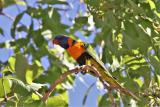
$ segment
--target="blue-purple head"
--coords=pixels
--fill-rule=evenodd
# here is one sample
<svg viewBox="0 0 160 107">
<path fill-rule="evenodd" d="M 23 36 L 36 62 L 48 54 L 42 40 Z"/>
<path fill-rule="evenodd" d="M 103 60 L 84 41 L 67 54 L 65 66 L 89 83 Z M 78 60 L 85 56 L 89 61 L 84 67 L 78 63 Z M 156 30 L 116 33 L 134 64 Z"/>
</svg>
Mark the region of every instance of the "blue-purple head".
<svg viewBox="0 0 160 107">
<path fill-rule="evenodd" d="M 65 49 L 69 48 L 69 44 L 68 43 L 69 37 L 68 37 L 64 35 L 57 35 L 52 42 L 54 42 L 52 43 L 60 46 Z"/>
</svg>

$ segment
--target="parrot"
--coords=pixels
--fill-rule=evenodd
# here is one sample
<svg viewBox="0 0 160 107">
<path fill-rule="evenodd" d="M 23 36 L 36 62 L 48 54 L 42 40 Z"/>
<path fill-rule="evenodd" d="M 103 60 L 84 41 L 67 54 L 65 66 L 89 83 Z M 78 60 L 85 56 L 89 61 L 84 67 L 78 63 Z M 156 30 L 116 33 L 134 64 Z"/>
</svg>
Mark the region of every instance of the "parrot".
<svg viewBox="0 0 160 107">
<path fill-rule="evenodd" d="M 91 45 L 88 44 L 81 41 L 77 41 L 68 36 L 64 35 L 57 35 L 52 41 L 53 44 L 58 45 L 66 50 L 69 54 L 80 66 L 85 65 L 89 65 L 95 67 L 98 72 L 103 80 L 104 81 L 108 84 L 109 84 L 110 87 L 119 91 L 132 97 L 133 99 L 138 100 L 140 99 L 129 90 L 121 85 L 120 84 L 111 74 L 107 69 L 104 64 L 99 58 L 95 51 L 94 50 Z"/>
</svg>

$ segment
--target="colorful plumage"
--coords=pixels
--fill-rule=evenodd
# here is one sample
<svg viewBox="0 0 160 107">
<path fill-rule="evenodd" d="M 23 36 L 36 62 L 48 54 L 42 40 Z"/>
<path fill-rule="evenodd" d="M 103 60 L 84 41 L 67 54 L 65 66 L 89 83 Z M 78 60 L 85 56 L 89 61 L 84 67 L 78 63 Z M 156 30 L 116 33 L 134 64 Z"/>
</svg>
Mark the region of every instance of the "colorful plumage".
<svg viewBox="0 0 160 107">
<path fill-rule="evenodd" d="M 58 37 L 57 35 L 53 41 L 53 44 L 56 44 L 67 50 L 67 51 L 79 64 L 80 65 L 90 65 L 96 68 L 99 73 L 101 76 L 103 80 L 103 81 L 107 82 L 110 86 L 112 88 L 119 90 L 119 91 L 129 95 L 133 97 L 133 98 L 137 100 L 138 98 L 130 91 L 119 84 L 112 76 L 105 67 L 104 64 L 98 57 L 91 46 L 83 42 L 79 42 L 69 37 L 63 35 L 59 35 Z"/>
</svg>

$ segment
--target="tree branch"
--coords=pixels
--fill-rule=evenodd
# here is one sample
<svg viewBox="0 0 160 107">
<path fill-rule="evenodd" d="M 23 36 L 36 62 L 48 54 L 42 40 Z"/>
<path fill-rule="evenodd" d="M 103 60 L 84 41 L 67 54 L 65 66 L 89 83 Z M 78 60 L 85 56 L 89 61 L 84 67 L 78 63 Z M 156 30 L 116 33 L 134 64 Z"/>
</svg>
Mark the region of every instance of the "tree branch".
<svg viewBox="0 0 160 107">
<path fill-rule="evenodd" d="M 43 95 L 42 100 L 43 102 L 47 102 L 46 101 L 52 92 L 53 92 L 57 85 L 61 83 L 67 76 L 72 74 L 75 73 L 81 72 L 84 71 L 82 72 L 86 71 L 84 72 L 93 71 L 94 72 L 96 76 L 100 78 L 100 74 L 98 72 L 94 67 L 87 65 L 82 65 L 84 66 L 77 67 L 64 73 L 52 84 L 51 85 L 51 86 L 47 92 Z"/>
<path fill-rule="evenodd" d="M 112 95 L 112 89 L 116 87 L 108 86 L 99 73 L 95 67 L 87 65 L 82 65 L 84 66 L 77 67 L 64 73 L 52 84 L 51 85 L 51 86 L 47 92 L 43 95 L 42 100 L 43 102 L 47 102 L 46 101 L 52 92 L 53 92 L 57 85 L 61 83 L 67 76 L 72 74 L 74 73 L 83 72 L 81 73 L 92 71 L 92 73 L 94 73 L 96 77 L 98 77 L 101 82 L 102 82 L 104 86 L 108 91 L 109 96 L 111 100 L 113 106 L 115 107 L 116 105 L 114 98 Z M 138 98 L 131 92 L 125 88 L 119 88 L 121 89 L 116 88 L 116 90 L 117 90 L 131 96 L 136 100 L 138 100 Z"/>
<path fill-rule="evenodd" d="M 78 67 L 75 68 L 64 73 L 51 85 L 50 89 L 46 92 L 42 98 L 42 101 L 46 102 L 46 101 L 50 95 L 54 90 L 56 86 L 64 80 L 67 76 L 73 74 L 71 73 L 76 73 L 80 71 Z"/>
</svg>

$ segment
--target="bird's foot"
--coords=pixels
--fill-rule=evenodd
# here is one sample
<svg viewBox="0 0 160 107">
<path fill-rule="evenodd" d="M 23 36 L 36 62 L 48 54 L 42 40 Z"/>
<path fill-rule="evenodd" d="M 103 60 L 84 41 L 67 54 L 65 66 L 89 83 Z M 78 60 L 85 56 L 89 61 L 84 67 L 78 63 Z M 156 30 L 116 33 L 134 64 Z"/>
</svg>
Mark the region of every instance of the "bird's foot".
<svg viewBox="0 0 160 107">
<path fill-rule="evenodd" d="M 81 73 L 84 75 L 89 72 L 93 73 L 93 74 L 95 73 L 91 70 L 94 69 L 92 67 L 94 66 L 87 65 L 84 65 L 80 66 L 75 67 L 77 68 L 77 72 L 75 74 L 79 73 L 79 70 L 81 70 Z"/>
<path fill-rule="evenodd" d="M 82 69 L 81 73 L 84 75 L 89 72 L 90 72 L 89 69 L 88 65 L 85 65 L 81 66 L 81 71 Z"/>
<path fill-rule="evenodd" d="M 87 73 L 88 71 L 89 73 L 88 68 L 86 65 L 81 65 L 83 66 L 78 66 L 74 67 L 77 69 L 77 72 L 74 73 L 77 74 L 79 73 L 79 70 L 81 70 L 81 72 L 83 75 Z"/>
</svg>

